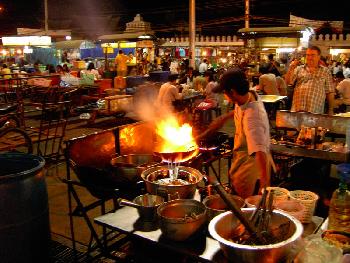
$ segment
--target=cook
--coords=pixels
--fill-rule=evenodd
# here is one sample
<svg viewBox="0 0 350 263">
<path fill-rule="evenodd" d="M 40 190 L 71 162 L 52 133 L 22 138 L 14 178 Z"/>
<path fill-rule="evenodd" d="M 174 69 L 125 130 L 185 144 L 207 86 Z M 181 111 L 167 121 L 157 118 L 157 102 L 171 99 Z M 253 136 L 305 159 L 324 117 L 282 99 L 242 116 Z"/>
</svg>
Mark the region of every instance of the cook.
<svg viewBox="0 0 350 263">
<path fill-rule="evenodd" d="M 243 198 L 253 195 L 256 185 L 259 180 L 259 190 L 270 185 L 270 164 L 272 164 L 272 159 L 269 151 L 270 137 L 268 117 L 263 104 L 256 92 L 249 89 L 249 83 L 243 71 L 236 69 L 232 69 L 224 73 L 221 79 L 220 84 L 214 91 L 219 92 L 223 91 L 226 98 L 235 104 L 234 110 L 222 115 L 214 120 L 205 132 L 200 135 L 199 138 L 205 137 L 209 134 L 221 128 L 227 120 L 233 118 L 235 125 L 234 146 L 232 164 L 229 171 L 230 183 L 236 193 Z"/>
</svg>

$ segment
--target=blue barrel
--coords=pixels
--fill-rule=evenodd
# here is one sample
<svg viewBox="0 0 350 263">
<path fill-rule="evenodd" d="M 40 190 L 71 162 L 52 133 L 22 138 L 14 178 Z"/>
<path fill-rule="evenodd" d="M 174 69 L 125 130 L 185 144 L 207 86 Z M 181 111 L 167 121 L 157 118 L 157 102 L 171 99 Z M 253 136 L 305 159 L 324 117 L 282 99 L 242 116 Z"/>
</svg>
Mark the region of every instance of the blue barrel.
<svg viewBox="0 0 350 263">
<path fill-rule="evenodd" d="M 19 263 L 24 262 L 28 263 L 35 262 L 49 262 L 50 240 L 49 210 L 47 188 L 43 169 L 46 161 L 41 157 L 35 155 L 13 152 L 15 153 L 4 153 L 0 154 L 0 249 L 0 262 L 5 263 Z"/>
</svg>

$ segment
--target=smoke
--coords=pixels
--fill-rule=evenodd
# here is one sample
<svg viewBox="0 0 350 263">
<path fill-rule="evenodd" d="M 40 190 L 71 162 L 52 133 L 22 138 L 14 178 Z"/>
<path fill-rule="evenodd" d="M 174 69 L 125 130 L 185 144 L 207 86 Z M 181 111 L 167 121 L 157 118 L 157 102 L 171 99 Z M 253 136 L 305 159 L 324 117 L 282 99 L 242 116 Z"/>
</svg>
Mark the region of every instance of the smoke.
<svg viewBox="0 0 350 263">
<path fill-rule="evenodd" d="M 160 119 L 169 118 L 172 114 L 171 110 L 164 108 L 164 104 L 161 108 L 157 103 L 157 98 L 159 90 L 159 85 L 151 82 L 146 82 L 145 84 L 139 85 L 135 94 L 134 95 L 133 113 L 135 119 L 143 121 L 156 121 Z"/>
</svg>

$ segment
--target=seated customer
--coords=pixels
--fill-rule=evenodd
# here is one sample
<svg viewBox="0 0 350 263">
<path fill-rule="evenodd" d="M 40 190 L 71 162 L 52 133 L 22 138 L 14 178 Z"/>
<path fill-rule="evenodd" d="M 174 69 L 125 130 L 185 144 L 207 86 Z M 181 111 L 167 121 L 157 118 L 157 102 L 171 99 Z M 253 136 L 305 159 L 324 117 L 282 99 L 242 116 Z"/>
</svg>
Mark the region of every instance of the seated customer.
<svg viewBox="0 0 350 263">
<path fill-rule="evenodd" d="M 178 74 L 170 74 L 168 78 L 168 81 L 162 85 L 159 91 L 156 103 L 156 106 L 160 109 L 165 112 L 175 112 L 175 108 L 173 104 L 174 101 L 182 98 L 182 94 L 180 93 L 179 92 L 177 86 L 176 88 L 176 83 L 178 76 Z"/>
<path fill-rule="evenodd" d="M 263 93 L 265 95 L 279 95 L 279 93 L 277 87 L 276 76 L 273 74 L 268 72 L 268 69 L 266 65 L 262 65 L 259 69 L 259 73 L 261 74 L 259 78 L 259 91 Z"/>
<path fill-rule="evenodd" d="M 338 98 L 335 99 L 334 103 L 335 107 L 338 107 L 342 105 L 350 105 L 350 79 L 345 79 L 343 73 L 341 72 L 337 72 L 335 77 L 339 82 L 337 86 L 336 85 L 336 90 L 338 94 Z"/>
<path fill-rule="evenodd" d="M 101 77 L 98 71 L 98 70 L 95 69 L 94 63 L 90 62 L 88 65 L 87 69 L 86 70 L 82 70 L 80 73 L 81 75 L 84 74 L 92 74 L 94 76 L 94 80 L 100 79 Z"/>
<path fill-rule="evenodd" d="M 211 71 L 207 71 L 204 73 L 204 77 L 208 83 L 205 88 L 204 92 L 206 97 L 205 96 L 205 101 L 209 103 L 209 102 L 212 103 L 214 109 L 215 108 L 216 108 L 218 104 L 218 94 L 213 92 L 214 89 L 218 84 L 214 79 L 213 73 Z"/>
</svg>

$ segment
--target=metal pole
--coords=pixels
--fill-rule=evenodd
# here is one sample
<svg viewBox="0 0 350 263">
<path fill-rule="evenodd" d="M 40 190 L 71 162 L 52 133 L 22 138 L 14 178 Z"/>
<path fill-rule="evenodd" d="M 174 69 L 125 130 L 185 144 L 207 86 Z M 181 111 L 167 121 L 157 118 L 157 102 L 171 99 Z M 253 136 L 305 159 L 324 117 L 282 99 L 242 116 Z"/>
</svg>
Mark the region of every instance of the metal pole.
<svg viewBox="0 0 350 263">
<path fill-rule="evenodd" d="M 189 64 L 191 67 L 195 68 L 195 26 L 195 0 L 189 0 L 189 46 L 190 50 L 189 54 L 190 64 Z"/>
<path fill-rule="evenodd" d="M 250 16 L 249 11 L 249 0 L 245 0 L 245 28 L 249 28 L 249 14 Z"/>
<path fill-rule="evenodd" d="M 49 31 L 48 30 L 48 3 L 47 1 L 49 0 L 44 0 L 45 16 L 45 32 Z"/>
</svg>

